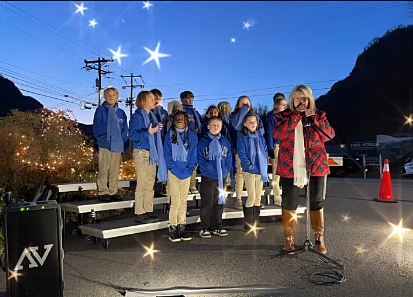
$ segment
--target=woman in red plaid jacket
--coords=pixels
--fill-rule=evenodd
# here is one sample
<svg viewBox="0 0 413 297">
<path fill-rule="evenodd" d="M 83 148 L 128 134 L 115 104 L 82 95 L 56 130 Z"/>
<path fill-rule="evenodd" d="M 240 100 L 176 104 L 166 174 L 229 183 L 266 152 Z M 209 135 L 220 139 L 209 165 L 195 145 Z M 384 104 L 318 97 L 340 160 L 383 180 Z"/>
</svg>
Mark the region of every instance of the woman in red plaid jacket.
<svg viewBox="0 0 413 297">
<path fill-rule="evenodd" d="M 329 140 L 325 135 L 309 123 L 316 125 L 330 137 L 334 137 L 335 133 L 328 121 L 325 112 L 316 110 L 315 102 L 311 88 L 305 85 L 297 85 L 290 94 L 290 108 L 276 115 L 276 124 L 273 137 L 281 140 L 280 145 L 277 172 L 281 177 L 282 193 L 282 218 L 284 230 L 284 250 L 290 252 L 295 250 L 294 236 L 297 220 L 296 211 L 298 204 L 298 198 L 299 190 L 308 184 L 308 179 L 306 169 L 305 145 L 306 141 L 306 129 L 308 129 L 308 147 L 310 174 L 310 211 L 311 225 L 315 235 L 315 248 L 320 252 L 326 255 L 327 251 L 324 241 L 324 226 L 323 203 L 325 196 L 325 189 L 326 177 L 330 173 L 326 151 L 324 143 Z"/>
</svg>

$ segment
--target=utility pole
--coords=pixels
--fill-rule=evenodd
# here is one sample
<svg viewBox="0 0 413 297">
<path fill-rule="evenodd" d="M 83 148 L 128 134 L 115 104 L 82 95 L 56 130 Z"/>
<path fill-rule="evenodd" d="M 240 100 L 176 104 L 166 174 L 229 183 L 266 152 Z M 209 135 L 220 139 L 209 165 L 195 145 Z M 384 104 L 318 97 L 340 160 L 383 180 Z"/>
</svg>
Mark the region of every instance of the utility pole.
<svg viewBox="0 0 413 297">
<path fill-rule="evenodd" d="M 132 73 L 129 74 L 131 75 L 125 75 L 127 76 L 121 75 L 121 77 L 125 82 L 127 85 L 125 78 L 130 78 L 130 85 L 128 85 L 122 86 L 122 89 L 130 88 L 130 96 L 125 102 L 127 107 L 129 107 L 130 112 L 129 121 L 131 120 L 132 116 L 133 107 L 134 103 L 133 89 L 136 87 L 144 88 L 143 87 L 145 86 L 142 84 L 134 84 L 134 78 L 140 78 L 142 81 L 143 83 L 142 75 L 135 75 Z M 129 148 L 132 155 L 132 146 L 130 138 L 129 141 Z"/>
<path fill-rule="evenodd" d="M 130 96 L 126 101 L 126 106 L 129 106 L 130 108 L 130 118 L 131 120 L 133 108 L 134 103 L 133 90 L 136 86 L 137 87 L 143 88 L 144 86 L 143 84 L 139 84 L 135 85 L 134 82 L 134 78 L 141 78 L 142 80 L 142 75 L 134 75 L 132 72 L 131 74 L 126 76 L 122 75 L 121 76 L 125 81 L 125 78 L 130 78 L 130 85 L 128 85 L 122 86 L 123 89 L 130 88 Z"/>
<path fill-rule="evenodd" d="M 99 59 L 89 61 L 85 59 L 84 61 L 85 65 L 86 66 L 82 67 L 88 71 L 93 70 L 97 70 L 98 72 L 98 78 L 96 81 L 96 86 L 98 89 L 98 105 L 102 104 L 101 103 L 101 99 L 102 79 L 102 75 L 106 75 L 112 73 L 111 71 L 105 70 L 101 68 L 107 63 L 110 62 L 114 62 L 114 59 L 106 59 L 99 57 L 97 58 Z"/>
</svg>

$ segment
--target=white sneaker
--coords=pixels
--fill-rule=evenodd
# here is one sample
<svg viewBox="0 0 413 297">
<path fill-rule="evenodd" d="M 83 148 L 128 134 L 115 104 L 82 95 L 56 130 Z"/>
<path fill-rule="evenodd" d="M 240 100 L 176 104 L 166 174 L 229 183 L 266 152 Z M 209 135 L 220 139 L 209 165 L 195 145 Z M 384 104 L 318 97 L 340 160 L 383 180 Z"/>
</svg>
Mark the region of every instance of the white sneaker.
<svg viewBox="0 0 413 297">
<path fill-rule="evenodd" d="M 202 230 L 199 232 L 199 236 L 202 238 L 211 238 L 211 233 L 207 230 Z"/>
<path fill-rule="evenodd" d="M 223 229 L 217 229 L 219 230 L 214 230 L 213 229 L 212 234 L 222 237 L 224 237 L 228 235 L 228 234 L 227 230 Z"/>
</svg>

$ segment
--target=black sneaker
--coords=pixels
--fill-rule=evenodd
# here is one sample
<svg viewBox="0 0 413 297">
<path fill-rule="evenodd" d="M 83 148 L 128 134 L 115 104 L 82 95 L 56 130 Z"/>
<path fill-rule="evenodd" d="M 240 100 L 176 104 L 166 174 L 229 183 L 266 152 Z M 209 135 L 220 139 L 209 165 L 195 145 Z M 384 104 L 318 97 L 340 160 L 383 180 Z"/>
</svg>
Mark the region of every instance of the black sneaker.
<svg viewBox="0 0 413 297">
<path fill-rule="evenodd" d="M 178 227 L 178 231 L 181 239 L 185 241 L 193 240 L 192 239 L 192 238 L 189 234 L 185 229 L 186 226 L 183 224 L 179 224 Z"/>
<path fill-rule="evenodd" d="M 154 212 L 149 212 L 151 213 L 147 213 L 148 217 L 153 220 L 152 221 L 152 222 L 156 222 L 161 220 L 160 219 Z"/>
<path fill-rule="evenodd" d="M 212 233 L 212 234 L 217 236 L 224 237 L 228 235 L 228 234 L 227 230 L 223 229 L 215 229 L 217 230 L 213 230 Z"/>
<path fill-rule="evenodd" d="M 169 235 L 168 239 L 172 242 L 177 242 L 181 241 L 181 236 L 180 238 L 179 232 L 177 226 L 169 226 Z"/>
<path fill-rule="evenodd" d="M 116 202 L 118 201 L 122 201 L 122 197 L 118 194 L 113 194 L 115 195 L 110 195 L 110 201 Z"/>
<path fill-rule="evenodd" d="M 211 238 L 211 233 L 207 230 L 202 230 L 199 232 L 199 236 L 202 238 Z"/>
<path fill-rule="evenodd" d="M 149 218 L 146 213 L 142 213 L 144 214 L 135 214 L 135 222 L 142 223 L 146 223 L 146 220 Z"/>
<path fill-rule="evenodd" d="M 107 194 L 103 194 L 105 195 L 100 195 L 98 196 L 98 200 L 101 202 L 111 202 L 111 196 Z"/>
</svg>

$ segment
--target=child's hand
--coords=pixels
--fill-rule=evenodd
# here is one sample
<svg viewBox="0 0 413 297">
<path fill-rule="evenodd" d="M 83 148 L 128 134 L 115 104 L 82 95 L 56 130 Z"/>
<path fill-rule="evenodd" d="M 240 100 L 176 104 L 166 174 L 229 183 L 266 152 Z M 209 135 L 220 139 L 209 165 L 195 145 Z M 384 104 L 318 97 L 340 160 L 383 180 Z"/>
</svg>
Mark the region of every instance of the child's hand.
<svg viewBox="0 0 413 297">
<path fill-rule="evenodd" d="M 159 126 L 152 127 L 152 125 L 150 125 L 148 129 L 148 131 L 150 135 L 154 134 L 160 130 L 159 127 Z"/>
</svg>

